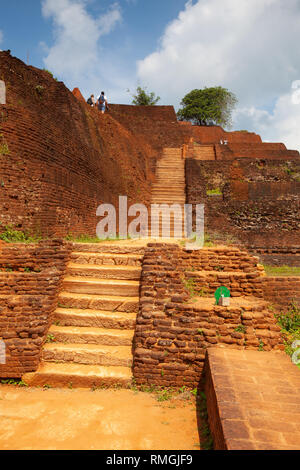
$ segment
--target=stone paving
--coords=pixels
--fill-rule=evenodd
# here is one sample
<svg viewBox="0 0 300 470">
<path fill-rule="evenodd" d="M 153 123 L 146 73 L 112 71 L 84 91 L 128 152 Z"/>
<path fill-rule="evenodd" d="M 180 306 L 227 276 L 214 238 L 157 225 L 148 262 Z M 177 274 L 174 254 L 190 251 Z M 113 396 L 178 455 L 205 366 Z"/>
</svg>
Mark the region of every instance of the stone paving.
<svg viewBox="0 0 300 470">
<path fill-rule="evenodd" d="M 170 401 L 160 402 L 151 394 L 126 390 L 98 390 L 94 391 L 78 389 L 57 389 L 21 388 L 0 385 L 0 450 L 162 450 L 199 450 L 200 446 L 196 408 L 194 400 L 185 401 L 174 398 Z"/>
<path fill-rule="evenodd" d="M 206 387 L 210 425 L 215 438 L 215 447 L 220 449 L 237 450 L 300 450 L 300 401 L 299 397 L 300 383 L 300 370 L 292 363 L 290 358 L 283 352 L 246 351 L 220 348 L 210 348 L 207 353 L 208 362 Z"/>
</svg>

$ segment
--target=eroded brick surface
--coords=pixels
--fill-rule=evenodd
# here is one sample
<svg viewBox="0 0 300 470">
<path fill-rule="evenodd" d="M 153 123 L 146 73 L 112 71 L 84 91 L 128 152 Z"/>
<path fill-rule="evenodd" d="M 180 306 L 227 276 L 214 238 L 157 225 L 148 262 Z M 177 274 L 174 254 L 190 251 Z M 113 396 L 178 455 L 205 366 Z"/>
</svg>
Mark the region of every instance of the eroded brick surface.
<svg viewBox="0 0 300 470">
<path fill-rule="evenodd" d="M 59 240 L 43 241 L 38 244 L 1 244 L 0 259 L 0 338 L 4 341 L 6 348 L 6 359 L 5 364 L 0 364 L 0 377 L 20 378 L 24 373 L 35 371 L 39 365 L 41 348 L 46 338 L 48 330 L 52 322 L 53 313 L 57 306 L 58 296 L 69 255 L 70 245 Z"/>
<path fill-rule="evenodd" d="M 220 348 L 212 348 L 207 351 L 206 362 L 206 391 L 210 425 L 216 449 L 241 450 L 253 449 L 262 450 L 300 450 L 300 405 L 299 400 L 300 372 L 285 353 L 279 352 L 240 351 Z"/>
</svg>

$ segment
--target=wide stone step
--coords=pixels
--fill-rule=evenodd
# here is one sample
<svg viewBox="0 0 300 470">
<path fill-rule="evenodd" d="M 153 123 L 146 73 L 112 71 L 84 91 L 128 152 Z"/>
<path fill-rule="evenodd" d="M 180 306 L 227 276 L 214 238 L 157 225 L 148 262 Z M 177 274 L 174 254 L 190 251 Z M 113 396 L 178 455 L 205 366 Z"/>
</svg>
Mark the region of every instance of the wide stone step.
<svg viewBox="0 0 300 470">
<path fill-rule="evenodd" d="M 89 277 L 105 279 L 132 280 L 139 280 L 141 275 L 141 267 L 123 266 L 116 266 L 112 265 L 100 266 L 85 264 L 80 264 L 70 262 L 67 267 L 67 273 L 72 276 Z"/>
<path fill-rule="evenodd" d="M 184 193 L 178 194 L 173 194 L 161 192 L 157 191 L 158 192 L 153 192 L 151 200 L 157 199 L 162 200 L 162 199 L 166 201 L 171 200 L 169 201 L 177 200 L 181 201 L 183 200 L 185 201 L 186 198 Z M 184 204 L 184 202 L 180 202 L 182 203 L 180 204 Z"/>
<path fill-rule="evenodd" d="M 133 296 L 139 296 L 139 281 L 122 280 L 102 279 L 82 277 L 65 276 L 63 283 L 63 290 L 73 293 L 93 294 L 98 295 L 110 295 L 121 296 L 123 295 L 128 297 Z"/>
<path fill-rule="evenodd" d="M 156 183 L 160 182 L 165 184 L 166 186 L 170 186 L 175 183 L 178 184 L 183 184 L 185 180 L 184 177 L 185 176 L 173 175 L 171 178 L 170 173 L 172 170 L 170 169 L 168 173 L 168 176 L 167 174 L 159 173 L 156 174 Z"/>
<path fill-rule="evenodd" d="M 79 364 L 83 364 L 111 366 L 119 366 L 132 367 L 132 350 L 131 346 L 109 346 L 89 344 L 73 344 L 53 343 L 51 344 L 45 344 L 42 354 L 42 360 L 49 362 L 70 362 Z"/>
<path fill-rule="evenodd" d="M 161 161 L 157 163 L 156 168 L 164 168 L 169 167 L 167 168 L 173 167 L 175 171 L 176 170 L 179 170 L 184 171 L 185 164 L 182 160 L 178 161 L 177 159 L 177 161 L 169 159 L 170 160 L 167 160 Z"/>
<path fill-rule="evenodd" d="M 167 186 L 165 187 L 172 187 L 173 184 L 179 185 L 179 186 L 185 183 L 185 179 L 184 176 L 177 176 L 167 177 L 167 174 L 165 174 L 157 173 L 155 183 L 158 184 L 163 184 Z M 169 173 L 169 175 L 172 170 L 170 168 Z"/>
<path fill-rule="evenodd" d="M 156 194 L 151 197 L 152 204 L 153 202 L 154 201 L 160 201 L 167 202 L 169 201 L 180 204 L 180 205 L 184 205 L 185 201 L 185 195 L 180 196 L 178 195 L 173 195 L 175 196 L 164 194 Z"/>
<path fill-rule="evenodd" d="M 79 309 L 100 310 L 104 311 L 125 312 L 133 312 L 137 313 L 139 309 L 139 296 L 133 297 L 104 295 L 82 294 L 67 292 L 60 292 L 59 299 L 59 308 L 65 308 L 69 309 L 72 308 Z"/>
<path fill-rule="evenodd" d="M 176 195 L 181 195 L 185 194 L 185 188 L 182 184 L 182 186 L 176 186 L 178 185 L 169 188 L 163 187 L 160 185 L 153 185 L 152 190 L 152 194 L 157 194 Z"/>
<path fill-rule="evenodd" d="M 173 170 L 172 168 L 171 168 L 167 170 L 163 172 L 164 171 L 157 171 L 155 177 L 155 182 L 159 181 L 157 180 L 165 181 L 166 184 L 170 183 L 170 184 L 176 181 L 179 183 L 183 183 L 184 181 L 184 174 L 172 174 Z"/>
<path fill-rule="evenodd" d="M 37 372 L 23 375 L 23 379 L 28 385 L 35 386 L 48 386 L 60 388 L 65 387 L 86 388 L 117 385 L 127 387 L 130 385 L 132 378 L 132 373 L 131 368 L 118 366 L 103 366 L 79 364 L 55 363 L 41 363 Z"/>
<path fill-rule="evenodd" d="M 156 202 L 153 201 L 162 201 L 167 203 L 170 202 L 176 203 L 183 206 L 186 200 L 185 195 L 175 195 L 171 196 L 170 194 L 161 193 L 155 193 L 152 195 L 151 202 L 152 204 Z"/>
<path fill-rule="evenodd" d="M 132 345 L 134 330 L 124 330 L 100 328 L 88 327 L 68 327 L 52 325 L 49 330 L 48 334 L 54 337 L 54 342 L 85 344 L 117 345 L 130 346 Z"/>
<path fill-rule="evenodd" d="M 79 264 L 102 265 L 130 266 L 140 266 L 144 255 L 126 254 L 120 254 L 84 252 L 71 252 L 71 260 Z"/>
<path fill-rule="evenodd" d="M 136 322 L 136 312 L 118 312 L 87 309 L 65 308 L 57 308 L 54 314 L 54 322 L 59 324 L 59 326 L 91 327 L 99 328 L 118 329 L 134 329 Z"/>
<path fill-rule="evenodd" d="M 185 200 L 186 199 L 177 199 L 159 198 L 153 198 L 152 200 L 151 198 L 151 203 L 154 204 L 159 204 L 159 205 L 163 204 L 172 205 L 176 204 L 179 205 L 184 204 Z"/>
<path fill-rule="evenodd" d="M 124 244 L 115 242 L 108 244 L 104 244 L 107 242 L 101 242 L 97 243 L 73 243 L 74 252 L 82 252 L 97 253 L 115 255 L 128 254 L 143 255 L 146 249 L 142 246 L 136 246 L 128 244 Z"/>
</svg>

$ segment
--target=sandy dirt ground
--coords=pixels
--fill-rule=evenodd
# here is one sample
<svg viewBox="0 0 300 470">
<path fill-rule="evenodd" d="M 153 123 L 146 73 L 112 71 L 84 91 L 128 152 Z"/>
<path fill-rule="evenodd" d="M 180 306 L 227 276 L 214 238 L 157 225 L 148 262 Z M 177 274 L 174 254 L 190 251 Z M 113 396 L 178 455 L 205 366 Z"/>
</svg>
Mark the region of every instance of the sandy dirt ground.
<svg viewBox="0 0 300 470">
<path fill-rule="evenodd" d="M 200 450 L 195 401 L 175 399 L 169 401 L 159 402 L 155 395 L 127 390 L 90 390 L 76 389 L 72 390 L 58 389 L 22 388 L 12 386 L 0 385 L 0 450 Z"/>
</svg>

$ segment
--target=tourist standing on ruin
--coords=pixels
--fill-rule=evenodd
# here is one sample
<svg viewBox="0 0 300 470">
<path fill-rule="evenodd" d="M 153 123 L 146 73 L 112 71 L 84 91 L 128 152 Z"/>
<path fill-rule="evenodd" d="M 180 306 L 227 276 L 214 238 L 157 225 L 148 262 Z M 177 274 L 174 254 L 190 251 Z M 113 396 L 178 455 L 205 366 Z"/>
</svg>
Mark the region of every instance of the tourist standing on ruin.
<svg viewBox="0 0 300 470">
<path fill-rule="evenodd" d="M 93 93 L 89 98 L 88 97 L 87 104 L 88 104 L 93 107 L 95 106 L 95 101 Z"/>
<path fill-rule="evenodd" d="M 102 114 L 104 114 L 106 109 L 108 110 L 108 105 L 107 98 L 104 91 L 103 90 L 97 100 L 97 103 L 99 111 L 101 111 Z"/>
</svg>

